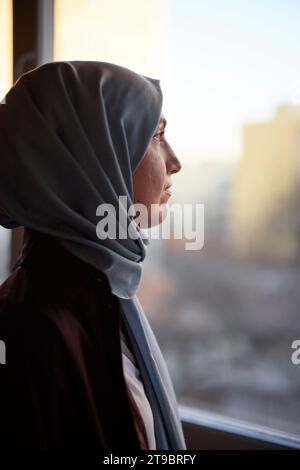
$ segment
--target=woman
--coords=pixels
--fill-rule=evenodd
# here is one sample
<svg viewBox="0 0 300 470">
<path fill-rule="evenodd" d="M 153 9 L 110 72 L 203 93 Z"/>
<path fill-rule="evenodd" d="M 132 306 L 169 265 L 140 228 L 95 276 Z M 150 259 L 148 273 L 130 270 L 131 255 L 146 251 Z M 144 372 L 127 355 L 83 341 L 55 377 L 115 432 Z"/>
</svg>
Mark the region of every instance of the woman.
<svg viewBox="0 0 300 470">
<path fill-rule="evenodd" d="M 168 195 L 164 189 L 171 184 L 170 176 L 180 170 L 180 163 L 163 135 L 162 94 L 159 81 L 138 74 L 121 66 L 103 62 L 73 61 L 48 63 L 22 75 L 8 93 L 0 110 L 0 223 L 7 228 L 24 226 L 24 244 L 18 265 L 0 288 L 0 339 L 6 347 L 6 364 L 0 366 L 0 447 L 31 448 L 158 449 L 186 449 L 174 392 L 166 366 L 150 326 L 136 295 L 141 280 L 142 266 L 149 241 L 143 228 L 165 220 Z M 120 230 L 117 237 L 105 237 L 103 210 L 109 207 L 115 209 L 111 213 Z M 148 209 L 154 204 L 153 218 L 139 218 L 139 213 L 129 211 L 133 204 L 141 204 Z M 126 230 L 127 237 L 119 236 Z"/>
</svg>

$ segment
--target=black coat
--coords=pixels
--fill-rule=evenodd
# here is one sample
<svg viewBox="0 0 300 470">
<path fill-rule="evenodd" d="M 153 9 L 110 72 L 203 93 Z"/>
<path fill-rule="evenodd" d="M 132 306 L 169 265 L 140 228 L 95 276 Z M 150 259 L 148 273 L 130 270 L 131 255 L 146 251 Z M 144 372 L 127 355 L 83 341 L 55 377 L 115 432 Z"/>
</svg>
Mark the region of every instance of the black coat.
<svg viewBox="0 0 300 470">
<path fill-rule="evenodd" d="M 147 448 L 147 439 L 141 418 L 125 382 L 123 373 L 120 340 L 121 315 L 118 299 L 111 292 L 107 279 L 100 271 L 70 254 L 49 236 L 25 229 L 25 234 L 21 265 L 15 269 L 0 288 L 0 339 L 4 342 L 6 350 L 6 364 L 0 364 L 0 448 L 36 448 L 40 449 L 61 448 L 135 449 Z"/>
</svg>

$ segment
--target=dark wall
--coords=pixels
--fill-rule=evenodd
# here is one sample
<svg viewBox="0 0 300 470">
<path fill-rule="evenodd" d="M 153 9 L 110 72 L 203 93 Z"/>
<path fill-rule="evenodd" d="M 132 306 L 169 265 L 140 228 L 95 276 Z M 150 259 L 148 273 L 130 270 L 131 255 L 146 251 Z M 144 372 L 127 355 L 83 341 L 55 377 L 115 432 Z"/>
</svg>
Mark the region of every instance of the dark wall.
<svg viewBox="0 0 300 470">
<path fill-rule="evenodd" d="M 37 23 L 38 15 L 38 0 L 13 0 L 13 80 L 16 81 L 21 74 L 37 66 L 37 47 L 38 27 Z M 11 237 L 11 255 L 10 268 L 13 266 L 21 250 L 23 235 L 23 228 L 20 227 L 12 230 Z"/>
</svg>

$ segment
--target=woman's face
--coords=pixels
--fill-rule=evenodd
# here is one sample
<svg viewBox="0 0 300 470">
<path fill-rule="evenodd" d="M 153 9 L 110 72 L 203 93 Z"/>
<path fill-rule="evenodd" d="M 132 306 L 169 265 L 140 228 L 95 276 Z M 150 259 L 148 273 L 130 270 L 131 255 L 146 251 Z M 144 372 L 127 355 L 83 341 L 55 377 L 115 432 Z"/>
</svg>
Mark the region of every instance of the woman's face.
<svg viewBox="0 0 300 470">
<path fill-rule="evenodd" d="M 145 221 L 144 219 L 139 220 L 141 228 L 145 228 L 160 224 L 165 218 L 167 214 L 167 209 L 166 205 L 171 193 L 165 189 L 171 185 L 171 175 L 181 170 L 181 164 L 165 137 L 164 133 L 167 122 L 163 115 L 161 115 L 159 123 L 145 153 L 144 157 L 135 170 L 133 176 L 134 204 L 142 204 L 146 207 L 148 216 Z M 151 216 L 151 206 L 152 204 L 152 217 Z"/>
</svg>

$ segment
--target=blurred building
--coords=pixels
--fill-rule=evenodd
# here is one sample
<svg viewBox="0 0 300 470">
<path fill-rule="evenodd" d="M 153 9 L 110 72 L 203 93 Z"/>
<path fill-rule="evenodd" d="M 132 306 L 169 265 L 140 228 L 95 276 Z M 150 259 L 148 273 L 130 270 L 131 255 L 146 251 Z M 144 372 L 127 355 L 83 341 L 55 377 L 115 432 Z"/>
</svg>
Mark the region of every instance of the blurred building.
<svg viewBox="0 0 300 470">
<path fill-rule="evenodd" d="M 108 0 L 59 0 L 54 3 L 54 41 L 53 60 L 95 60 L 111 62 L 130 68 L 140 73 L 163 80 L 166 72 L 167 60 L 167 45 L 169 5 L 167 0 L 153 0 L 146 2 L 135 0 L 128 2 L 121 0 L 116 0 L 112 2 Z"/>
<path fill-rule="evenodd" d="M 299 199 L 300 171 L 300 106 L 279 106 L 275 116 L 270 122 L 249 123 L 244 126 L 243 133 L 243 154 L 236 171 L 234 182 L 231 217 L 232 240 L 239 254 L 277 261 L 291 261 L 299 257 L 299 210 L 298 203 Z"/>
</svg>

